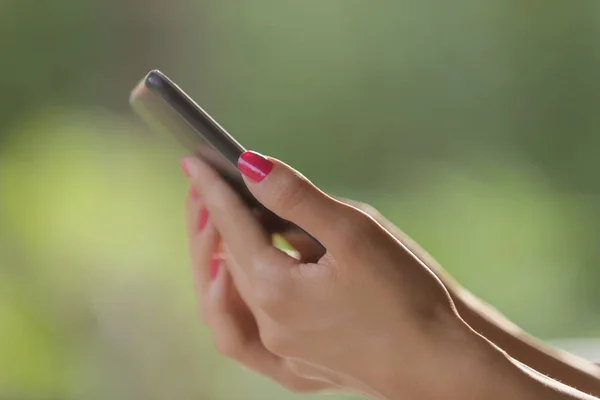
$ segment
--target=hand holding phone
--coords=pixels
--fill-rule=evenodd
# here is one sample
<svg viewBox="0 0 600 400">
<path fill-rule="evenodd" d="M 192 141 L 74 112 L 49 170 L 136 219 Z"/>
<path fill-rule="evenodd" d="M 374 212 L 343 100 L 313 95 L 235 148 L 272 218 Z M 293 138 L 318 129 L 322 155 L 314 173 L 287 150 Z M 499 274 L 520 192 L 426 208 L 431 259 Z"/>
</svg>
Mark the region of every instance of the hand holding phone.
<svg viewBox="0 0 600 400">
<path fill-rule="evenodd" d="M 220 175 L 238 194 L 253 211 L 264 227 L 271 233 L 280 233 L 292 230 L 302 230 L 295 225 L 279 217 L 260 204 L 248 190 L 237 167 L 238 158 L 247 150 L 238 142 L 205 111 L 171 80 L 158 70 L 152 70 L 140 82 L 131 93 L 130 102 L 137 113 L 151 126 L 176 138 L 179 143 L 188 151 L 210 164 Z M 324 249 L 320 243 L 311 237 L 320 247 Z"/>
</svg>

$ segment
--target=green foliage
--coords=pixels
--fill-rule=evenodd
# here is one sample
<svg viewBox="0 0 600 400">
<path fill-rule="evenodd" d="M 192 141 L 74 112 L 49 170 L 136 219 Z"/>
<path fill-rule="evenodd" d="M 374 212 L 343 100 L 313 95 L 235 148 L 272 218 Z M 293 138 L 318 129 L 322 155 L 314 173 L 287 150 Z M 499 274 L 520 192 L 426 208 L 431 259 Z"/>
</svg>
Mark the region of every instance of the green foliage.
<svg viewBox="0 0 600 400">
<path fill-rule="evenodd" d="M 215 355 L 209 334 L 197 319 L 189 275 L 182 206 L 186 188 L 177 167 L 178 150 L 130 120 L 126 102 L 129 90 L 148 69 L 158 67 L 170 74 L 246 146 L 286 160 L 331 193 L 370 202 L 422 244 L 460 281 L 534 334 L 544 338 L 600 334 L 600 320 L 597 313 L 600 249 L 597 245 L 599 143 L 600 57 L 597 1 L 495 2 L 393 2 L 377 5 L 359 0 L 218 2 L 63 1 L 51 3 L 9 0 L 0 5 L 0 42 L 2 50 L 0 86 L 5 99 L 0 116 L 0 395 L 12 398 L 161 399 L 286 399 L 299 398 Z"/>
</svg>

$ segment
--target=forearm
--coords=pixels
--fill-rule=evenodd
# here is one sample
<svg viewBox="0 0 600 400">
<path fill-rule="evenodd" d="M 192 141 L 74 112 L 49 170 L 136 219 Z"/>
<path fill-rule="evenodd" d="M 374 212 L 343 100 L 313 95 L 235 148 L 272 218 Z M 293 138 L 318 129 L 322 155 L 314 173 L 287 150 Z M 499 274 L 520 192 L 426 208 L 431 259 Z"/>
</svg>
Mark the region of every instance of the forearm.
<svg viewBox="0 0 600 400">
<path fill-rule="evenodd" d="M 586 394 L 549 378 L 513 359 L 508 354 L 474 331 L 463 322 L 459 322 L 465 328 L 444 330 L 442 336 L 438 335 L 436 343 L 432 343 L 422 358 L 411 362 L 412 369 L 418 372 L 422 379 L 404 383 L 393 373 L 388 375 L 380 373 L 376 376 L 387 378 L 371 386 L 379 390 L 370 393 L 373 398 L 380 400 L 393 400 L 405 398 L 460 400 L 584 400 L 598 400 L 598 398 Z"/>
<path fill-rule="evenodd" d="M 540 341 L 528 335 L 490 307 L 480 301 L 469 296 L 456 295 L 454 301 L 460 315 L 470 327 L 501 348 L 518 361 L 543 374 L 575 388 L 583 392 L 592 394 L 600 397 L 600 367 L 573 355 L 545 345 Z"/>
<path fill-rule="evenodd" d="M 436 261 L 405 233 L 388 223 L 385 227 L 389 230 L 417 257 L 429 267 L 444 283 L 448 289 L 460 316 L 474 330 L 505 351 L 513 358 L 545 375 L 557 380 L 584 392 L 600 396 L 600 367 L 570 354 L 549 347 L 528 335 L 495 310 L 463 289 L 457 282 L 438 265 Z"/>
<path fill-rule="evenodd" d="M 543 399 L 547 400 L 554 399 L 561 399 L 598 400 L 598 397 L 596 397 L 578 390 L 557 381 L 551 379 L 546 376 L 515 360 L 511 362 L 532 380 L 537 387 L 529 398 L 534 399 Z"/>
</svg>

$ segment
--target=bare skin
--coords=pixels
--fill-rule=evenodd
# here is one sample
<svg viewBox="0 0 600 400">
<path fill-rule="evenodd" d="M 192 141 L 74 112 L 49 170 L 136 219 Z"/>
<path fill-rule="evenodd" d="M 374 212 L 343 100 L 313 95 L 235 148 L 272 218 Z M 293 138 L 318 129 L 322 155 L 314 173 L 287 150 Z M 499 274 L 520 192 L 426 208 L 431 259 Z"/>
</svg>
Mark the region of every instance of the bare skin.
<svg viewBox="0 0 600 400">
<path fill-rule="evenodd" d="M 211 330 L 217 349 L 223 354 L 297 392 L 313 392 L 333 389 L 365 394 L 377 399 L 594 399 L 541 375 L 517 362 L 470 327 L 457 312 L 452 296 L 438 275 L 393 234 L 365 212 L 327 196 L 290 167 L 276 160 L 250 155 L 251 165 L 246 165 L 246 184 L 256 198 L 278 215 L 297 224 L 325 245 L 328 253 L 315 263 L 304 262 L 307 250 L 298 245 L 300 256 L 295 258 L 273 247 L 271 239 L 228 185 L 207 165 L 195 158 L 184 158 L 184 166 L 193 188 L 188 199 L 188 230 L 196 284 L 202 317 Z"/>
<path fill-rule="evenodd" d="M 442 281 L 448 290 L 460 315 L 468 325 L 483 336 L 504 350 L 512 357 L 542 374 L 562 382 L 579 390 L 600 397 L 600 367 L 588 361 L 546 345 L 526 333 L 486 303 L 474 296 L 451 277 L 429 254 L 407 235 L 385 218 L 371 206 L 350 200 L 341 200 L 369 214 L 406 246 L 410 251 L 427 265 Z"/>
</svg>

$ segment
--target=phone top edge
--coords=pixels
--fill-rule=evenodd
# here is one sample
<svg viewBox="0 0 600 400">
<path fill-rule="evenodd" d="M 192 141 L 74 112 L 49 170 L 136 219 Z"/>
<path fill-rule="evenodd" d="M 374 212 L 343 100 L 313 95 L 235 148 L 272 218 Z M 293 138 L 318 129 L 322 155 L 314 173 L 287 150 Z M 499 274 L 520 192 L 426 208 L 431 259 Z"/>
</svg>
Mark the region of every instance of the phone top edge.
<svg viewBox="0 0 600 400">
<path fill-rule="evenodd" d="M 239 150 L 240 154 L 247 150 L 236 140 L 213 118 L 175 83 L 158 69 L 152 69 L 138 86 L 142 86 L 151 91 L 163 99 L 174 108 L 177 113 L 189 123 L 192 127 L 196 127 L 195 121 L 191 120 L 191 116 L 196 114 L 189 111 L 193 109 L 196 112 L 207 122 L 222 133 L 226 137 L 230 144 L 234 145 Z"/>
<path fill-rule="evenodd" d="M 137 99 L 141 97 L 145 90 L 150 90 L 154 92 L 159 91 L 162 86 L 163 86 L 163 82 L 168 81 L 168 79 L 163 73 L 156 69 L 154 69 L 145 75 L 144 78 L 139 81 L 130 93 L 129 99 L 129 103 L 133 105 Z"/>
<path fill-rule="evenodd" d="M 154 69 L 147 73 L 142 81 L 145 86 L 150 89 L 159 90 L 167 86 L 176 86 L 165 74 L 158 70 Z"/>
<path fill-rule="evenodd" d="M 146 75 L 131 92 L 130 101 L 133 108 L 137 109 L 140 103 L 144 103 L 153 97 L 162 101 L 167 106 L 183 121 L 212 147 L 221 153 L 237 171 L 239 157 L 247 150 L 238 142 L 203 109 L 197 103 L 162 72 L 156 69 L 150 71 Z M 193 152 L 197 151 L 188 147 Z"/>
</svg>

